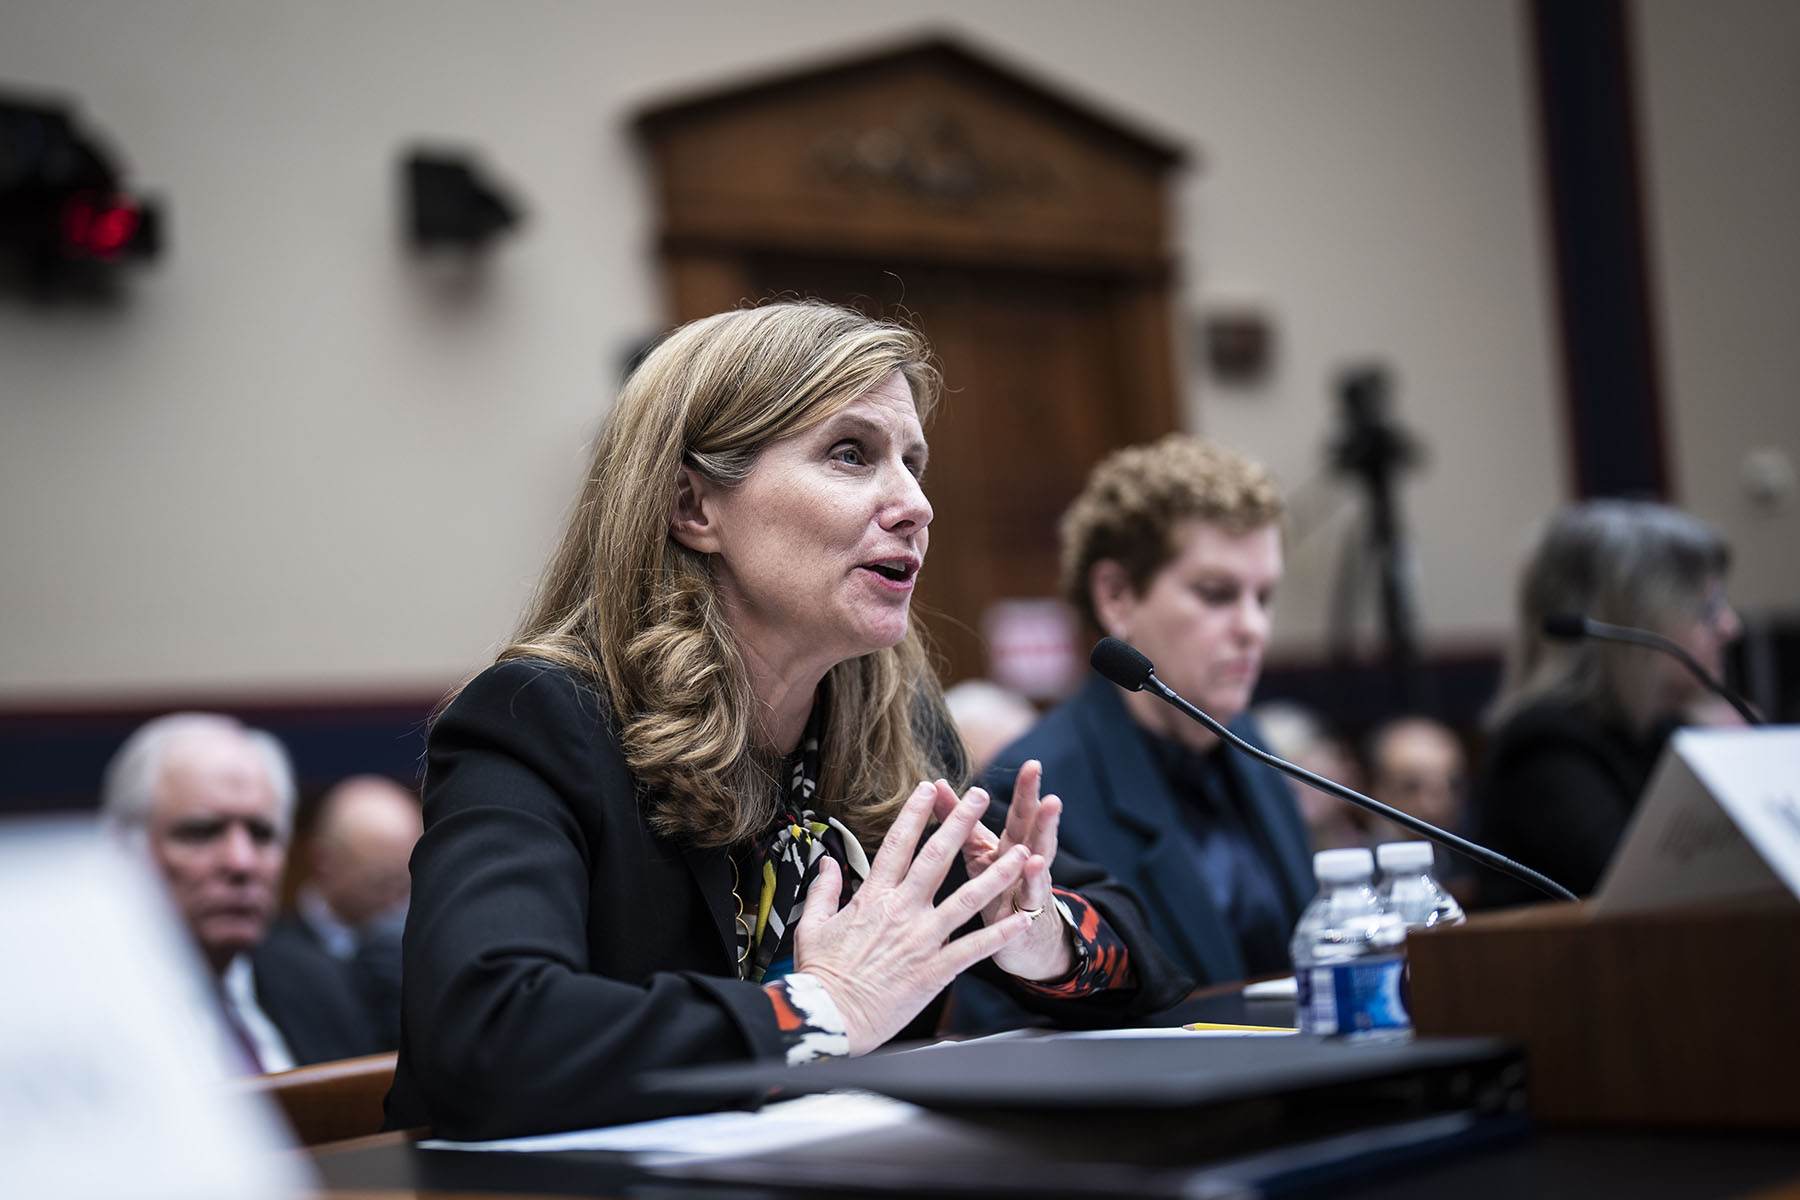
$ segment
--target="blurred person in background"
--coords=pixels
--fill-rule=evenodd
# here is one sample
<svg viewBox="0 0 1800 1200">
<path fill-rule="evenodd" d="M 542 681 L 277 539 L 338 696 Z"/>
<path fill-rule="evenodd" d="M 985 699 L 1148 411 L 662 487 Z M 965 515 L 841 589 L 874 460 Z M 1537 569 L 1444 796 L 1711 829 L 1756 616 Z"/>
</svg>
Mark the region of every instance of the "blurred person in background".
<svg viewBox="0 0 1800 1200">
<path fill-rule="evenodd" d="M 321 800 L 308 844 L 309 871 L 296 896 L 296 915 L 320 946 L 343 962 L 352 959 L 364 930 L 377 923 L 402 921 L 410 889 L 409 858 L 423 827 L 419 803 L 412 793 L 384 776 L 366 775 L 349 778 L 328 791 Z"/>
<path fill-rule="evenodd" d="M 1446 725 L 1423 715 L 1404 715 L 1378 725 L 1368 738 L 1369 794 L 1378 801 L 1453 834 L 1466 837 L 1466 759 L 1460 738 Z M 1434 878 L 1463 897 L 1467 891 L 1473 863 L 1435 845 Z M 1371 815 L 1369 845 L 1395 841 L 1421 840 L 1418 834 Z"/>
<path fill-rule="evenodd" d="M 1342 738 L 1328 730 L 1322 718 L 1309 709 L 1292 701 L 1278 700 L 1257 704 L 1251 713 L 1271 752 L 1323 777 L 1362 791 L 1362 769 Z M 1368 845 L 1367 819 L 1363 811 L 1317 788 L 1284 776 L 1306 825 L 1313 851 Z"/>
<path fill-rule="evenodd" d="M 960 682 L 947 690 L 944 697 L 947 708 L 967 751 L 971 773 L 979 775 L 1001 749 L 1016 739 L 1035 723 L 1039 714 L 1030 701 L 1016 692 L 984 679 L 973 679 Z"/>
<path fill-rule="evenodd" d="M 1566 613 L 1662 633 L 1678 642 L 1715 676 L 1721 675 L 1725 649 L 1742 631 L 1725 593 L 1731 550 L 1718 530 L 1676 509 L 1647 501 L 1595 500 L 1567 507 L 1548 523 L 1524 567 L 1518 598 L 1518 625 L 1473 795 L 1475 839 L 1585 896 L 1595 889 L 1674 727 L 1721 717 L 1707 689 L 1673 657 L 1650 649 L 1588 639 L 1570 642 L 1549 639 L 1541 629 L 1547 614 Z M 1482 871 L 1476 898 L 1485 907 L 1541 900 L 1541 896 L 1507 877 Z"/>
<path fill-rule="evenodd" d="M 177 910 L 213 976 L 224 1029 L 232 1036 L 223 1058 L 245 1072 L 264 1072 L 372 1052 L 376 1048 L 369 1017 L 345 970 L 331 957 L 302 939 L 269 937 L 292 825 L 296 788 L 289 758 L 275 737 L 216 714 L 180 713 L 157 718 L 136 730 L 110 761 L 104 774 L 101 803 L 102 818 L 130 845 L 141 848 L 158 868 Z"/>
<path fill-rule="evenodd" d="M 382 1049 L 397 1049 L 400 1005 L 401 936 L 410 889 L 409 858 L 423 827 L 419 802 L 412 792 L 382 775 L 360 775 L 342 781 L 323 796 L 305 849 L 309 872 L 296 893 L 294 915 L 278 927 L 298 931 L 341 962 L 348 964 L 371 1012 L 380 1025 Z"/>
<path fill-rule="evenodd" d="M 1147 691 L 1126 692 L 1094 673 L 1081 690 L 1000 755 L 983 780 L 999 799 L 1008 795 L 1021 764 L 1036 759 L 1064 798 L 1061 845 L 1106 869 L 1142 897 L 1157 941 L 1203 984 L 1287 971 L 1289 936 L 1314 890 L 1307 831 L 1285 777 L 1233 749 Z M 1270 637 L 1270 603 L 1282 576 L 1281 496 L 1269 471 L 1241 454 L 1197 437 L 1175 433 L 1149 445 L 1120 449 L 1098 464 L 1060 524 L 1063 594 L 1093 630 L 1123 640 L 1148 656 L 1164 683 L 1259 746 L 1262 736 L 1246 714 Z"/>
</svg>

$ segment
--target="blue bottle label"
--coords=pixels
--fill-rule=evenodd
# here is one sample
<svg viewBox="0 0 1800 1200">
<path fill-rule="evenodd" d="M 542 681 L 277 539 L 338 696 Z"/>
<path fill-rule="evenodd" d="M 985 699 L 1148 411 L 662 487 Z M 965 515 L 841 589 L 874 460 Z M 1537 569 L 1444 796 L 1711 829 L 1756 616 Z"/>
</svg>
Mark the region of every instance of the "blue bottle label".
<svg viewBox="0 0 1800 1200">
<path fill-rule="evenodd" d="M 1367 1031 L 1409 1028 L 1411 1023 L 1403 997 L 1403 958 L 1397 954 L 1359 958 L 1343 963 L 1310 967 L 1297 972 L 1299 1013 L 1303 1032 L 1319 1034 L 1350 1034 Z"/>
</svg>

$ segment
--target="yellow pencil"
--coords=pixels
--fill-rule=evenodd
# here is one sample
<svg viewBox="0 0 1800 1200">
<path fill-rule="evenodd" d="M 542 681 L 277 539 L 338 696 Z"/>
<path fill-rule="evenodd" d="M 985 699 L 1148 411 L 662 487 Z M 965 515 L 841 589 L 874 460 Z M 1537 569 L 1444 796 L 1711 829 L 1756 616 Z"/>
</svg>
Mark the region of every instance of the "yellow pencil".
<svg viewBox="0 0 1800 1200">
<path fill-rule="evenodd" d="M 1296 1033 L 1296 1029 L 1289 1027 L 1276 1027 L 1197 1022 L 1181 1026 L 1184 1030 L 1193 1031 L 1275 1032 L 1288 1033 Z"/>
</svg>

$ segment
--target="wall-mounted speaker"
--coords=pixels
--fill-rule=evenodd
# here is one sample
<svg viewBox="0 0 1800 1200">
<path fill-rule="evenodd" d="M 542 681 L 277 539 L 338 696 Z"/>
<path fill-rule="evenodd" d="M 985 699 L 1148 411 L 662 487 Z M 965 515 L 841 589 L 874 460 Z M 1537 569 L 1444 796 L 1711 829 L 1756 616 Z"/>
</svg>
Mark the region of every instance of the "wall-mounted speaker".
<svg viewBox="0 0 1800 1200">
<path fill-rule="evenodd" d="M 409 242 L 416 248 L 448 247 L 474 250 L 485 246 L 499 235 L 517 227 L 523 220 L 519 206 L 504 188 L 494 182 L 467 156 L 440 151 L 412 150 L 403 159 L 405 227 Z"/>
</svg>

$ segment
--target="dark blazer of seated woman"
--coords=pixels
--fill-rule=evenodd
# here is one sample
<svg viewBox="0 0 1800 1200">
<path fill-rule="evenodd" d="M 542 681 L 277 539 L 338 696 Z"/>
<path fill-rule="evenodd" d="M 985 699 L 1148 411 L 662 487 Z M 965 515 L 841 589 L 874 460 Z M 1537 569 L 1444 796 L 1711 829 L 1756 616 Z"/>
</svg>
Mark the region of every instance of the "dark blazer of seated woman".
<svg viewBox="0 0 1800 1200">
<path fill-rule="evenodd" d="M 1641 736 L 1620 723 L 1602 721 L 1583 705 L 1545 701 L 1521 709 L 1493 733 L 1480 767 L 1473 802 L 1477 841 L 1552 878 L 1580 896 L 1594 891 L 1636 808 L 1674 725 L 1668 722 Z M 1482 869 L 1478 877 L 1478 904 L 1488 908 L 1542 902 L 1543 894 L 1508 876 Z"/>
<path fill-rule="evenodd" d="M 1275 887 L 1285 923 L 1271 958 L 1248 965 L 1238 932 L 1195 867 L 1182 837 L 1181 801 L 1152 749 L 1151 736 L 1132 720 L 1113 684 L 1096 675 L 1072 698 L 998 756 L 982 780 L 999 801 L 1008 798 L 1019 764 L 1033 758 L 1041 760 L 1046 778 L 1080 801 L 1064 812 L 1059 834 L 1063 848 L 1105 869 L 1142 900 L 1157 942 L 1201 984 L 1225 982 L 1286 968 L 1286 935 L 1315 891 L 1306 830 L 1285 779 L 1229 746 L 1213 751 L 1211 766 L 1225 775 L 1249 843 L 1259 849 L 1266 870 Z M 1233 731 L 1260 746 L 1262 738 L 1247 714 L 1232 723 Z"/>
</svg>

